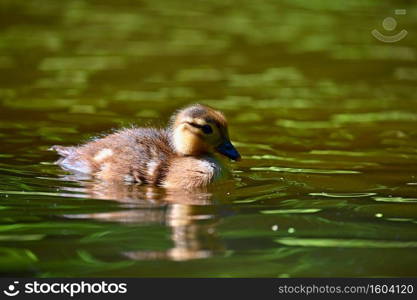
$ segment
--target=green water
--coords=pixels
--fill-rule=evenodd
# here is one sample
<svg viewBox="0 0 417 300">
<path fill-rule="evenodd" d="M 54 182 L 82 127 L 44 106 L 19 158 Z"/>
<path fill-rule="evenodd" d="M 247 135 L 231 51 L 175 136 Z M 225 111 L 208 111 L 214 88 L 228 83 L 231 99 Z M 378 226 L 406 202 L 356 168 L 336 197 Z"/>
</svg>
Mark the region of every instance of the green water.
<svg viewBox="0 0 417 300">
<path fill-rule="evenodd" d="M 417 17 L 417 5 L 406 1 L 301 1 L 154 1 L 102 0 L 98 1 L 0 0 L 0 276 L 144 276 L 231 277 L 366 276 L 417 276 Z M 231 137 L 244 158 L 240 163 L 232 163 L 234 180 L 204 193 L 175 194 L 158 189 L 125 185 L 111 186 L 98 182 L 76 181 L 52 163 L 58 158 L 46 149 L 55 144 L 77 144 L 101 133 L 130 124 L 163 126 L 172 112 L 185 104 L 201 102 L 224 111 L 229 120 Z M 389 36 L 406 29 L 409 35 L 395 43 L 377 41 L 370 33 L 374 28 Z M 399 24 L 391 33 L 383 29 L 382 20 L 393 16 Z M 395 15 L 394 9 L 406 9 L 406 15 Z"/>
</svg>

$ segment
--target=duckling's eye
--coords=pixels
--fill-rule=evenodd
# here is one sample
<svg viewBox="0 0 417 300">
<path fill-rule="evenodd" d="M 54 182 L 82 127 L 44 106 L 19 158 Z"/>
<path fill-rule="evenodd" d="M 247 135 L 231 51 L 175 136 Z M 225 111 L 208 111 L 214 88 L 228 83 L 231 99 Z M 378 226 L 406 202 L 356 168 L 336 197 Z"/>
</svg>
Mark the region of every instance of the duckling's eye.
<svg viewBox="0 0 417 300">
<path fill-rule="evenodd" d="M 202 131 L 206 134 L 210 134 L 213 133 L 212 127 L 209 125 L 205 125 L 201 126 Z"/>
</svg>

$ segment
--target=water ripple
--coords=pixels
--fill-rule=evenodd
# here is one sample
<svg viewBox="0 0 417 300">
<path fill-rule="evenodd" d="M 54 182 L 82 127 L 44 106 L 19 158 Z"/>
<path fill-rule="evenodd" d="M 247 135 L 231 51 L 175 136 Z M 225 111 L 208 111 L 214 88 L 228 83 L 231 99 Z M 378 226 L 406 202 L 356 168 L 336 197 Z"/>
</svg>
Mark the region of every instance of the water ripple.
<svg viewBox="0 0 417 300">
<path fill-rule="evenodd" d="M 320 196 L 334 198 L 353 198 L 364 197 L 368 197 L 376 195 L 376 193 L 368 192 L 370 193 L 332 193 L 321 192 L 317 193 L 309 193 L 309 195 L 314 196 Z"/>
<path fill-rule="evenodd" d="M 347 248 L 417 248 L 417 241 L 403 241 L 381 240 L 354 239 L 327 239 L 305 238 L 295 238 L 287 237 L 285 238 L 276 239 L 275 242 L 288 246 L 315 247 L 324 247 Z"/>
<path fill-rule="evenodd" d="M 295 168 L 282 167 L 278 167 L 272 166 L 270 167 L 254 167 L 250 168 L 250 170 L 257 171 L 268 171 L 279 172 L 300 173 L 322 174 L 359 174 L 362 172 L 350 170 L 339 170 L 317 169 Z"/>
</svg>

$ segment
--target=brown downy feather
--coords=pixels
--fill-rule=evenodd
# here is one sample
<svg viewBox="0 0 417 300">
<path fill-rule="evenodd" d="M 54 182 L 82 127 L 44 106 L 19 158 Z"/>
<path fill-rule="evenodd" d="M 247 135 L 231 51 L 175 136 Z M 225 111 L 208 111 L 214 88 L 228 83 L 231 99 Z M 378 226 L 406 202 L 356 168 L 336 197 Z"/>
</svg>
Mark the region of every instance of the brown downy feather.
<svg viewBox="0 0 417 300">
<path fill-rule="evenodd" d="M 57 162 L 63 169 L 78 173 L 89 174 L 99 179 L 107 181 L 128 181 L 170 187 L 189 188 L 205 186 L 222 175 L 222 167 L 212 154 L 214 148 L 218 143 L 229 141 L 226 120 L 221 113 L 202 105 L 193 105 L 180 111 L 172 118 L 171 125 L 166 129 L 144 128 L 135 128 L 123 129 L 107 136 L 89 142 L 78 147 L 54 146 L 50 149 L 55 151 L 62 157 Z M 201 130 L 203 124 L 210 124 L 213 128 L 213 133 L 206 136 Z"/>
</svg>

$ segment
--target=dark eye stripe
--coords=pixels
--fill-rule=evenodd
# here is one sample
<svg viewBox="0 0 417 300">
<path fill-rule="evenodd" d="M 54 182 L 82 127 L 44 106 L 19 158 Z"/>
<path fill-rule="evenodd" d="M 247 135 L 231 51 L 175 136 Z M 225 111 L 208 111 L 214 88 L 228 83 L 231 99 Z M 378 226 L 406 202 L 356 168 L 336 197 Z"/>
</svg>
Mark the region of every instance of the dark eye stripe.
<svg viewBox="0 0 417 300">
<path fill-rule="evenodd" d="M 200 129 L 206 134 L 211 134 L 213 131 L 211 126 L 206 124 L 204 125 L 200 125 L 195 123 L 189 122 L 188 124 L 192 126 Z"/>
</svg>

